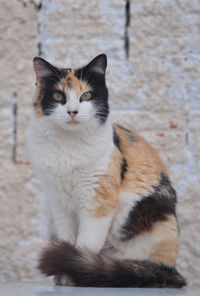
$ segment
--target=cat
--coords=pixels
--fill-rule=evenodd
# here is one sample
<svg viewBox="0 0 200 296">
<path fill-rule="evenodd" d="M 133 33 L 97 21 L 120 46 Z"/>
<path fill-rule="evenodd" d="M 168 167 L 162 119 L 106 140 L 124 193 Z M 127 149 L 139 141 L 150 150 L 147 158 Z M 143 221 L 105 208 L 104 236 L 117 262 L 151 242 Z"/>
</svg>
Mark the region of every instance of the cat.
<svg viewBox="0 0 200 296">
<path fill-rule="evenodd" d="M 112 124 L 109 113 L 108 92 L 105 79 L 107 59 L 105 54 L 100 54 L 84 67 L 78 68 L 57 68 L 38 56 L 33 60 L 36 79 L 36 90 L 33 103 L 33 114 L 28 130 L 28 146 L 31 158 L 38 176 L 43 186 L 48 203 L 51 220 L 50 235 L 56 239 L 40 253 L 39 268 L 47 277 L 53 275 L 57 284 L 96 287 L 182 287 L 187 283 L 175 267 L 178 252 L 179 236 L 176 213 L 176 193 L 171 184 L 166 170 L 157 153 L 142 137 L 118 124 Z"/>
</svg>

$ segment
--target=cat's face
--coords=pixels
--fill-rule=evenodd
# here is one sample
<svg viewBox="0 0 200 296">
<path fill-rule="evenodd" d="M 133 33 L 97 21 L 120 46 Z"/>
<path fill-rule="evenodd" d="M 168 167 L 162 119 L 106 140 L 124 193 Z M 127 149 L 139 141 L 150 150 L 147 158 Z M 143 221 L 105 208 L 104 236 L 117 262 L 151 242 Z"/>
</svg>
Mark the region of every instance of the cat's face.
<svg viewBox="0 0 200 296">
<path fill-rule="evenodd" d="M 36 75 L 37 87 L 33 105 L 34 111 L 36 117 L 41 117 L 48 122 L 65 129 L 72 130 L 83 128 L 94 128 L 105 123 L 109 112 L 108 99 L 108 93 L 105 82 L 106 57 L 103 53 L 94 59 L 87 65 L 81 68 L 77 69 L 68 68 L 64 69 L 59 69 L 53 66 L 43 59 L 36 57 L 34 60 L 34 70 Z"/>
</svg>

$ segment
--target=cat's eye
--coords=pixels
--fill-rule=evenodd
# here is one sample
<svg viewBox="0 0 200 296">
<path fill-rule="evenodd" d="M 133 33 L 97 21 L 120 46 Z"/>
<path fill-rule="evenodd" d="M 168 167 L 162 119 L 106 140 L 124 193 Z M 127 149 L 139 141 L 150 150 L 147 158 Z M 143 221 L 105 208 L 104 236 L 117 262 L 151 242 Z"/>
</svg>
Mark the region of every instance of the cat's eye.
<svg viewBox="0 0 200 296">
<path fill-rule="evenodd" d="M 91 97 L 91 92 L 88 91 L 88 92 L 83 93 L 80 98 L 80 102 L 89 100 Z"/>
<path fill-rule="evenodd" d="M 54 100 L 59 101 L 57 102 L 62 102 L 63 100 L 63 95 L 61 93 L 57 92 L 56 92 L 52 94 L 54 95 L 53 96 Z"/>
</svg>

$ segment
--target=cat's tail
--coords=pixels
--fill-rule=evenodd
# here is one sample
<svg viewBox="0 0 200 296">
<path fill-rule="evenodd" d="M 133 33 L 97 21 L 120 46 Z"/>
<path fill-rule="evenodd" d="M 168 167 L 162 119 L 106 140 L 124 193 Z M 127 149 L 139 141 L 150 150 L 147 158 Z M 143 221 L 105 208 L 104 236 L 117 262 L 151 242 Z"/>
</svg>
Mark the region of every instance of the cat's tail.
<svg viewBox="0 0 200 296">
<path fill-rule="evenodd" d="M 78 249 L 66 242 L 57 242 L 43 251 L 40 257 L 38 266 L 42 273 L 46 274 L 48 276 L 54 275 L 61 276 L 67 275 L 71 279 L 75 286 L 90 287 L 162 287 L 179 288 L 187 284 L 184 279 L 175 268 L 154 263 L 149 261 L 129 260 L 117 260 L 102 256 L 103 255 L 94 255 L 89 252 Z"/>
</svg>

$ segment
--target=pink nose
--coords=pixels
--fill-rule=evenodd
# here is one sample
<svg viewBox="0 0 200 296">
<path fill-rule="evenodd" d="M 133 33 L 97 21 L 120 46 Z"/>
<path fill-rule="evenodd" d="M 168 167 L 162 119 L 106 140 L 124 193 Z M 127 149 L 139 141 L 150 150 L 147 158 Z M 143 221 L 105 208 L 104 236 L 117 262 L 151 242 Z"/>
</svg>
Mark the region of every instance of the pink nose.
<svg viewBox="0 0 200 296">
<path fill-rule="evenodd" d="M 73 119 L 78 113 L 78 111 L 68 111 L 68 113 L 72 118 Z"/>
</svg>

